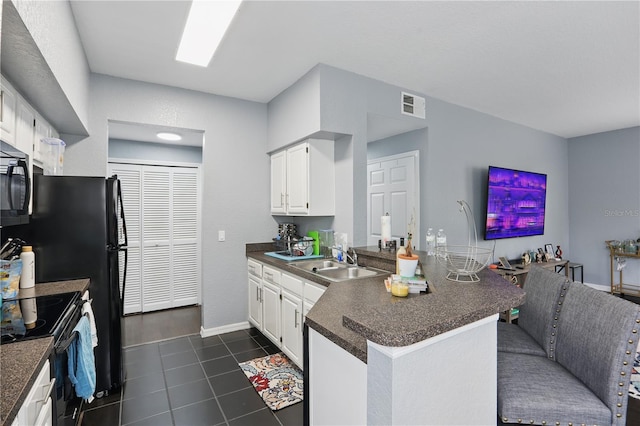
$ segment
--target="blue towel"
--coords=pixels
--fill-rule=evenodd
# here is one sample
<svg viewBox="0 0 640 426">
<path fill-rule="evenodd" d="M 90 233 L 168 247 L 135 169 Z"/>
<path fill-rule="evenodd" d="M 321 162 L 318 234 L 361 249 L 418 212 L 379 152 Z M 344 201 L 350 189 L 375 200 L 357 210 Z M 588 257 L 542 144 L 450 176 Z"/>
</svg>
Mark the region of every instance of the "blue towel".
<svg viewBox="0 0 640 426">
<path fill-rule="evenodd" d="M 74 386 L 76 395 L 90 402 L 93 398 L 93 393 L 95 392 L 96 382 L 95 359 L 92 344 L 90 323 L 86 316 L 82 316 L 80 320 L 73 331 L 77 333 L 77 337 L 69 347 L 67 351 L 68 357 L 68 370 L 69 378 Z"/>
</svg>

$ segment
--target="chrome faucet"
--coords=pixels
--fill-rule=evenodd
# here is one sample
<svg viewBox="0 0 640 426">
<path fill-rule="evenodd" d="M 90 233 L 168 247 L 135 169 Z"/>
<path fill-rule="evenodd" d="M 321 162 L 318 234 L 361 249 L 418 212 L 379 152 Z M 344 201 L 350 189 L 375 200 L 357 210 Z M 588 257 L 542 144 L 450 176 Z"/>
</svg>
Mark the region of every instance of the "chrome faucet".
<svg viewBox="0 0 640 426">
<path fill-rule="evenodd" d="M 329 247 L 329 249 L 333 249 L 343 253 L 347 259 L 347 261 L 351 260 L 351 262 L 354 266 L 358 266 L 358 258 L 357 253 L 356 253 L 354 248 L 351 248 L 352 255 L 349 255 L 348 250 L 349 252 L 349 249 L 345 250 L 340 247 L 336 246 L 332 246 L 334 247 Z"/>
</svg>

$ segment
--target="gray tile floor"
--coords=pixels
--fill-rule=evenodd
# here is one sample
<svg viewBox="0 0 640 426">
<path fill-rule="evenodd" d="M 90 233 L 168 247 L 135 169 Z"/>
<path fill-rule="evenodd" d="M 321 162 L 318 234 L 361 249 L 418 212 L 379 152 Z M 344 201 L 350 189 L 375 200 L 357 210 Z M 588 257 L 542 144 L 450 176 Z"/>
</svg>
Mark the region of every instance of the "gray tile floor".
<svg viewBox="0 0 640 426">
<path fill-rule="evenodd" d="M 237 363 L 280 351 L 256 329 L 248 329 L 206 338 L 202 338 L 196 334 L 128 347 L 125 351 L 126 382 L 120 391 L 95 401 L 85 407 L 82 424 L 91 426 L 136 425 L 272 425 L 276 426 L 301 425 L 303 418 L 303 404 L 301 403 L 273 412 L 266 406 L 240 368 Z"/>
</svg>

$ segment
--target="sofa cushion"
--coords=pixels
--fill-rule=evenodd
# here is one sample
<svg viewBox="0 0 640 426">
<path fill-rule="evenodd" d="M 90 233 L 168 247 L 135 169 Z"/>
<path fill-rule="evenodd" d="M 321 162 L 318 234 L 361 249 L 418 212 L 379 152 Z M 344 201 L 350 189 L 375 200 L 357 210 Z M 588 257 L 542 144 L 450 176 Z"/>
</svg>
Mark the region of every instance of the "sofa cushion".
<svg viewBox="0 0 640 426">
<path fill-rule="evenodd" d="M 562 301 L 570 288 L 571 282 L 564 276 L 533 264 L 525 280 L 524 289 L 526 294 L 524 304 L 519 307 L 518 325 L 542 347 L 547 355 L 552 359 L 555 345 L 555 339 L 553 339 L 554 327 L 562 308 Z"/>
<path fill-rule="evenodd" d="M 574 375 L 592 390 L 615 414 L 609 423 L 616 424 L 624 424 L 627 402 L 627 391 L 640 331 L 640 306 L 635 304 L 579 283 L 573 283 L 565 302 L 557 326 L 556 361 Z"/>
<path fill-rule="evenodd" d="M 518 325 L 510 323 L 498 322 L 497 333 L 497 337 L 498 351 L 515 353 L 519 353 L 546 357 L 547 355 L 544 349 L 529 335 L 520 327 Z"/>
<path fill-rule="evenodd" d="M 548 424 L 571 424 L 575 425 L 586 424 L 597 425 L 611 424 L 611 410 L 579 380 L 556 362 L 548 358 L 523 354 L 499 352 L 497 374 L 498 404 L 498 414 L 503 423 Z"/>
</svg>

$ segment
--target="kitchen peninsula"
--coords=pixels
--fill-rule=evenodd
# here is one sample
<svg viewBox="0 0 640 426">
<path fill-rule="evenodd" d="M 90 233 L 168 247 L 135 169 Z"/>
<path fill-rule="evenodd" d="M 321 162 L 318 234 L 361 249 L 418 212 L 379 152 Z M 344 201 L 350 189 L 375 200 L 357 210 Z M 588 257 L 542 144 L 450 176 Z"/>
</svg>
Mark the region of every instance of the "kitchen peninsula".
<svg viewBox="0 0 640 426">
<path fill-rule="evenodd" d="M 525 293 L 490 270 L 481 270 L 479 283 L 462 283 L 446 280 L 446 269 L 433 258 L 419 252 L 430 287 L 429 294 L 413 294 L 406 298 L 397 298 L 388 293 L 380 278 L 366 278 L 330 283 L 311 273 L 304 274 L 304 278 L 329 287 L 308 313 L 305 322 L 305 372 L 308 392 L 304 402 L 308 404 L 309 424 L 496 424 L 496 362 L 497 357 L 496 324 L 498 313 L 523 303 Z M 390 270 L 395 254 L 370 247 L 355 248 L 362 265 Z M 292 266 L 259 253 L 248 252 L 248 257 L 303 276 Z"/>
</svg>

